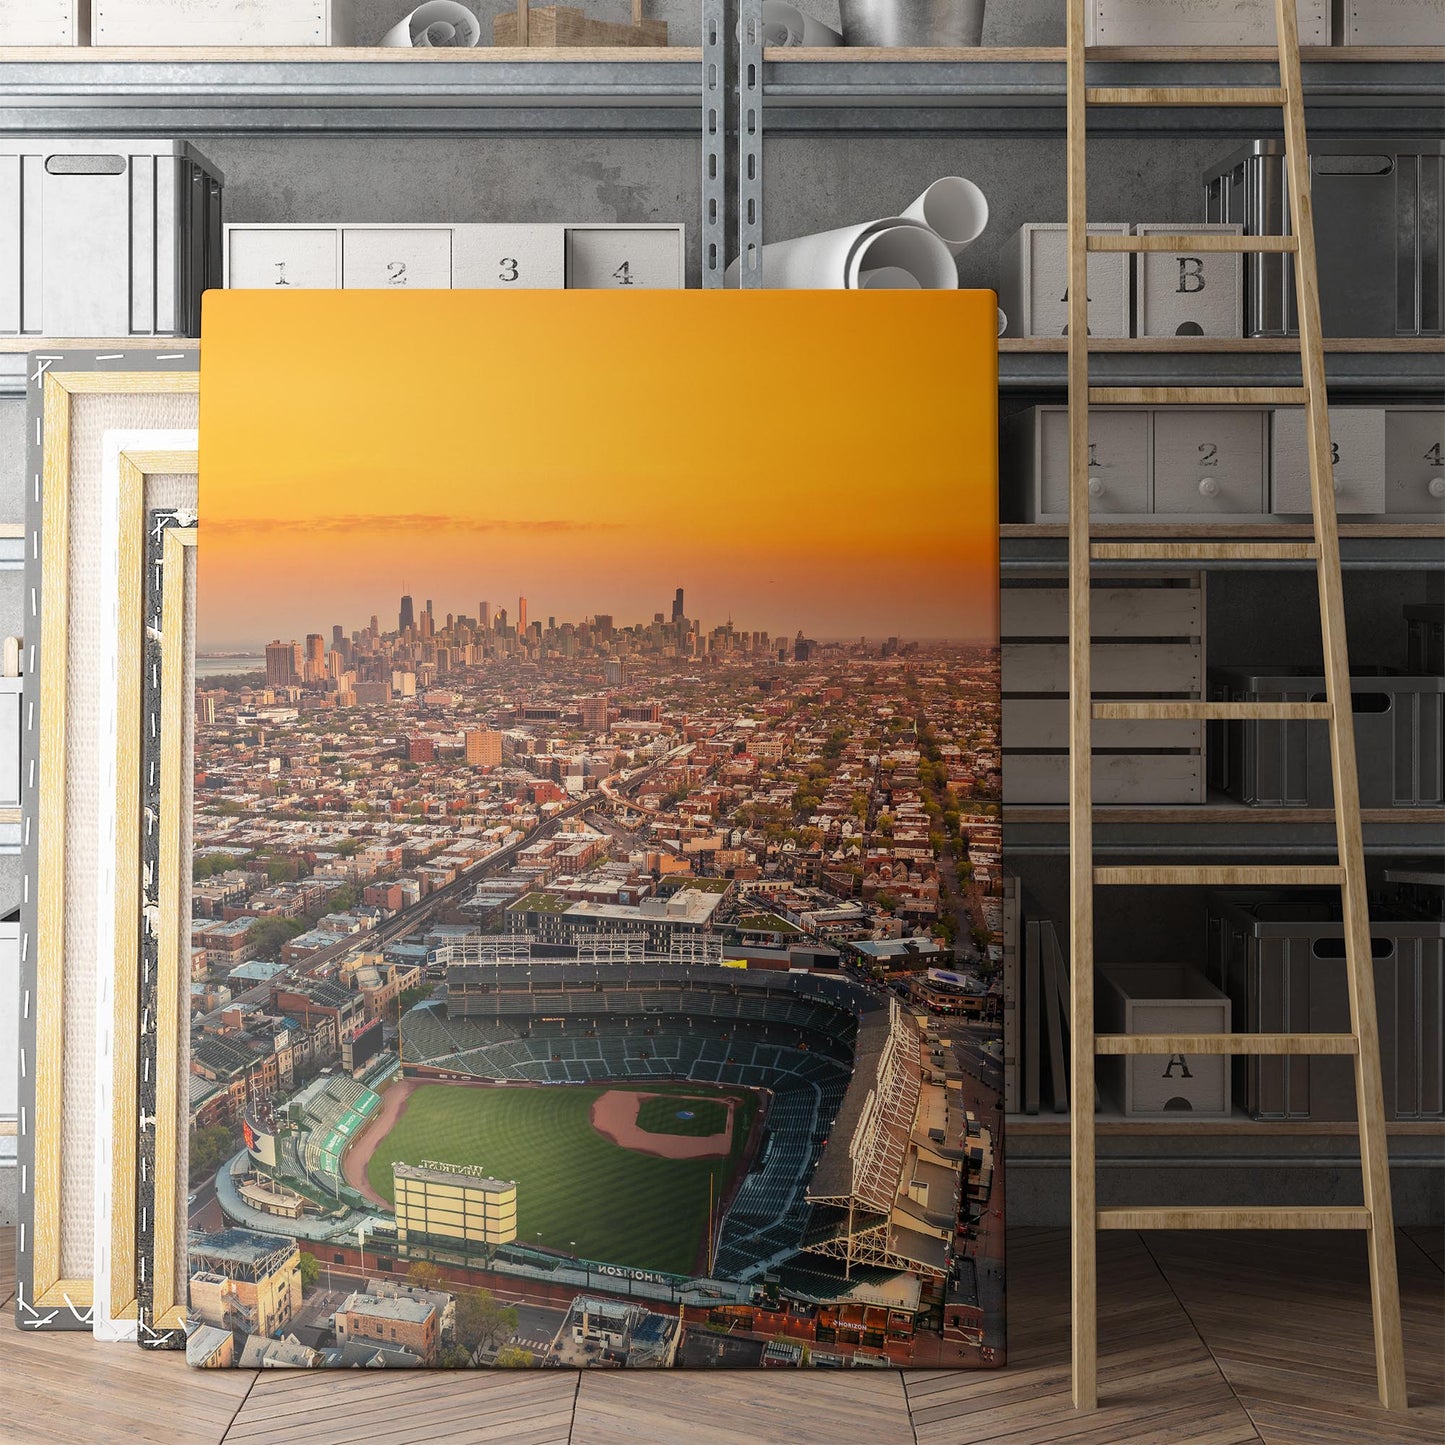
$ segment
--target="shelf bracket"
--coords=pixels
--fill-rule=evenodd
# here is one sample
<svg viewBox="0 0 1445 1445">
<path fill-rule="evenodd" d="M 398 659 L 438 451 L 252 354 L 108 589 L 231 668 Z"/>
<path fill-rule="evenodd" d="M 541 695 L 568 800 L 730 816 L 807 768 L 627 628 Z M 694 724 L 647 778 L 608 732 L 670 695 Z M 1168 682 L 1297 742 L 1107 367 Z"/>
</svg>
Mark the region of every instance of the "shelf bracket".
<svg viewBox="0 0 1445 1445">
<path fill-rule="evenodd" d="M 739 285 L 742 289 L 761 289 L 762 205 L 763 182 L 762 161 L 763 127 L 763 43 L 762 0 L 738 0 L 738 54 L 737 77 L 738 111 L 737 142 L 737 182 Z"/>
<path fill-rule="evenodd" d="M 722 289 L 727 260 L 727 113 L 729 70 L 726 22 L 727 0 L 702 0 L 701 13 L 703 43 L 702 84 L 701 284 L 704 289 Z"/>
</svg>

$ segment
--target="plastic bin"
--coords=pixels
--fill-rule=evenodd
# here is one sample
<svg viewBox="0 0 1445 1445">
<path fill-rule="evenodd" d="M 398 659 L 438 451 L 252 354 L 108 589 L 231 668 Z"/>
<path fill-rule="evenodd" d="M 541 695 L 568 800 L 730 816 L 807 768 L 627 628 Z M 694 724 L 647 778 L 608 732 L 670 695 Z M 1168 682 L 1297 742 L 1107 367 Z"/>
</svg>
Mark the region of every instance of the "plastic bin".
<svg viewBox="0 0 1445 1445">
<path fill-rule="evenodd" d="M 1427 603 L 1423 604 L 1407 604 L 1403 610 L 1406 626 L 1406 666 L 1409 671 L 1445 675 L 1445 603 Z"/>
<path fill-rule="evenodd" d="M 1445 143 L 1438 139 L 1385 137 L 1359 140 L 1312 139 L 1310 165 L 1323 333 L 1335 337 L 1436 336 L 1442 335 L 1442 294 L 1445 290 L 1445 252 L 1441 246 L 1441 212 L 1445 183 Z M 1241 223 L 1247 235 L 1288 233 L 1290 220 L 1282 141 L 1257 139 L 1206 171 L 1204 179 L 1206 221 Z M 1292 256 L 1256 254 L 1245 257 L 1245 336 L 1277 336 L 1297 334 Z"/>
<path fill-rule="evenodd" d="M 221 284 L 222 174 L 187 142 L 132 139 L 0 138 L 0 335 L 50 337 L 199 336 L 202 292 Z"/>
<path fill-rule="evenodd" d="M 1369 808 L 1439 806 L 1442 801 L 1442 774 L 1445 770 L 1445 678 L 1385 669 L 1355 668 L 1351 683 L 1361 807 Z M 1324 721 L 1250 721 L 1210 722 L 1206 740 L 1209 784 L 1255 806 L 1328 807 L 1334 802 L 1328 724 Z M 1209 697 L 1224 701 L 1324 701 L 1325 677 L 1306 669 L 1217 669 L 1209 669 Z"/>
<path fill-rule="evenodd" d="M 1338 899 L 1247 890 L 1212 894 L 1207 905 L 1208 952 L 1212 979 L 1231 997 L 1235 1029 L 1244 1032 L 1351 1032 L 1344 954 L 1344 932 Z M 1392 904 L 1372 903 L 1370 921 L 1386 1117 L 1393 1119 L 1437 1119 L 1445 1116 L 1445 1049 L 1445 923 Z M 1234 1097 L 1257 1119 L 1348 1120 L 1356 1118 L 1354 1060 L 1348 1056 L 1240 1057 L 1233 1064 Z"/>
</svg>

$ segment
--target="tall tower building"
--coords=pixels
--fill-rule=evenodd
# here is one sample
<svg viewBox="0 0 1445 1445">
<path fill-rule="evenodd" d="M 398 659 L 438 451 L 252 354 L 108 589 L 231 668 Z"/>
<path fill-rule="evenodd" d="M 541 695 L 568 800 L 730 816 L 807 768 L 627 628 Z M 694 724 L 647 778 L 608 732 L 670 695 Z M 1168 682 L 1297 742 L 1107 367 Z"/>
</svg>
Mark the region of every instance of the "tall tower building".
<svg viewBox="0 0 1445 1445">
<path fill-rule="evenodd" d="M 326 676 L 324 639 L 322 634 L 307 634 L 305 649 L 304 678 L 309 682 L 321 681 Z"/>
<path fill-rule="evenodd" d="M 479 604 L 479 622 L 482 630 L 490 630 L 492 623 L 492 615 L 489 601 L 483 599 Z"/>
<path fill-rule="evenodd" d="M 295 643 L 273 640 L 265 648 L 266 666 L 266 679 L 268 687 L 281 687 L 294 685 L 300 681 L 298 663 L 299 646 Z"/>
<path fill-rule="evenodd" d="M 399 631 L 405 633 L 407 629 L 415 627 L 415 617 L 413 601 L 411 595 L 403 595 L 400 602 L 399 619 Z"/>
<path fill-rule="evenodd" d="M 672 620 L 675 624 L 684 618 L 684 591 L 683 587 L 677 587 L 672 606 Z"/>
<path fill-rule="evenodd" d="M 519 596 L 517 620 L 517 630 L 519 635 L 525 634 L 528 626 L 527 599 L 525 596 Z"/>
</svg>

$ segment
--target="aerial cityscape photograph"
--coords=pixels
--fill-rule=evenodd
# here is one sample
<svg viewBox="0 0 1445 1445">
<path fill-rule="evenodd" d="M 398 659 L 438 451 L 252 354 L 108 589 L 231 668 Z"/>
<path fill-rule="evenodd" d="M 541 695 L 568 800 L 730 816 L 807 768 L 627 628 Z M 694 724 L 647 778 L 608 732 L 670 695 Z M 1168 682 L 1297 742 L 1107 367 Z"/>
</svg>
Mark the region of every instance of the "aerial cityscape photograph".
<svg viewBox="0 0 1445 1445">
<path fill-rule="evenodd" d="M 814 639 L 692 619 L 681 586 L 648 618 L 535 616 L 526 597 L 446 613 L 407 593 L 365 621 L 273 639 L 255 656 L 200 657 L 192 964 L 190 1358 L 211 1365 L 737 1365 L 996 1364 L 1002 1361 L 997 649 L 985 643 L 902 638 Z"/>
</svg>

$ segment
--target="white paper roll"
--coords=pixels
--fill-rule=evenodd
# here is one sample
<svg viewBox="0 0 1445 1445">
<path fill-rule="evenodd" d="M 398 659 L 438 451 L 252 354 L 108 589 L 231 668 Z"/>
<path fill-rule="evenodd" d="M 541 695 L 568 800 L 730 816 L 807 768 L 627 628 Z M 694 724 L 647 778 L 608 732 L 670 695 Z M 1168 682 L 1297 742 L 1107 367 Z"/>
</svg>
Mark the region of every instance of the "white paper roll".
<svg viewBox="0 0 1445 1445">
<path fill-rule="evenodd" d="M 863 270 L 901 269 L 913 276 L 919 289 L 957 289 L 957 268 L 945 243 L 921 222 L 899 218 L 888 218 L 762 246 L 760 257 L 763 289 L 860 289 Z M 726 281 L 735 285 L 739 263 L 735 259 L 727 270 Z"/>
<path fill-rule="evenodd" d="M 481 35 L 481 25 L 476 15 L 454 0 L 429 0 L 410 13 L 387 33 L 381 42 L 383 46 L 425 48 L 469 48 L 478 45 Z"/>
<path fill-rule="evenodd" d="M 840 46 L 844 43 L 841 33 L 816 20 L 785 0 L 764 0 L 762 11 L 764 45 L 778 47 L 825 47 Z"/>
<path fill-rule="evenodd" d="M 1008 323 L 1008 318 L 1003 310 L 1000 306 L 998 309 L 998 336 L 1003 337 L 1007 331 Z"/>
<path fill-rule="evenodd" d="M 947 176 L 934 181 L 902 214 L 906 218 L 920 221 L 939 235 L 955 256 L 976 239 L 986 227 L 989 215 L 988 203 L 981 189 L 973 182 L 959 176 Z"/>
<path fill-rule="evenodd" d="M 883 290 L 888 289 L 920 289 L 918 278 L 911 272 L 900 266 L 884 266 L 873 269 L 860 270 L 859 289 Z"/>
</svg>

